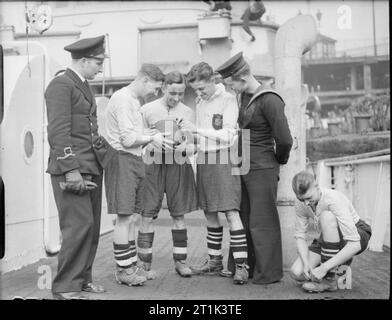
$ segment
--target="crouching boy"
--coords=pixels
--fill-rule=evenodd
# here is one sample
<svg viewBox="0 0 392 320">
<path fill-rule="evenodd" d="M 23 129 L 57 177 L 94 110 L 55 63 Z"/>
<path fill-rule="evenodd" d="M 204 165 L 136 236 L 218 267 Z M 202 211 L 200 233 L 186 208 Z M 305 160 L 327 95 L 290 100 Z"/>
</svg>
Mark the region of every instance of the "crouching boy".
<svg viewBox="0 0 392 320">
<path fill-rule="evenodd" d="M 358 255 L 366 249 L 371 235 L 371 227 L 361 219 L 351 203 L 344 194 L 336 190 L 321 188 L 317 185 L 312 174 L 302 171 L 295 175 L 292 181 L 292 188 L 299 201 L 296 206 L 295 234 L 297 249 L 299 256 L 291 267 L 290 273 L 293 278 L 302 284 L 302 288 L 308 292 L 337 291 L 338 285 L 339 269 L 346 269 L 345 275 L 345 284 L 351 284 L 351 270 L 349 266 L 354 255 Z M 306 241 L 309 218 L 313 218 L 316 228 L 320 233 L 320 238 L 314 239 L 309 248 Z M 344 288 L 344 285 L 338 287 Z M 347 266 L 342 268 L 339 266 Z"/>
</svg>

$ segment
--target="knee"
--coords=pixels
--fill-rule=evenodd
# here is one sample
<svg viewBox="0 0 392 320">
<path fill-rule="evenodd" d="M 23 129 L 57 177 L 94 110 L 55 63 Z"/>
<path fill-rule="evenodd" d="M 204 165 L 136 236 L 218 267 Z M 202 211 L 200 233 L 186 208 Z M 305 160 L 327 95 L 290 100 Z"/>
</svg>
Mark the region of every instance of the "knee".
<svg viewBox="0 0 392 320">
<path fill-rule="evenodd" d="M 177 217 L 172 217 L 173 223 L 174 228 L 177 229 L 184 229 L 185 227 L 185 223 L 184 216 L 175 216 Z"/>
<path fill-rule="evenodd" d="M 226 218 L 229 223 L 232 223 L 235 219 L 235 213 L 231 211 L 229 211 L 225 213 Z"/>
<path fill-rule="evenodd" d="M 133 216 L 131 215 L 117 215 L 116 224 L 116 226 L 125 226 L 130 224 L 133 220 Z"/>
<path fill-rule="evenodd" d="M 216 212 L 209 212 L 205 211 L 205 215 L 207 222 L 208 225 L 213 227 L 217 227 L 220 226 L 219 218 L 218 217 L 218 213 Z"/>
<path fill-rule="evenodd" d="M 141 221 L 141 225 L 144 227 L 148 227 L 152 225 L 153 223 L 153 217 L 142 217 Z"/>
<path fill-rule="evenodd" d="M 133 213 L 130 217 L 130 223 L 136 223 L 139 219 L 139 214 L 134 213 L 134 215 Z"/>
<path fill-rule="evenodd" d="M 227 211 L 225 214 L 227 219 L 229 223 L 234 223 L 240 220 L 240 218 L 239 213 L 240 212 L 232 210 L 234 211 Z"/>
<path fill-rule="evenodd" d="M 320 224 L 322 229 L 326 229 L 337 228 L 338 226 L 337 221 L 335 216 L 332 212 L 328 211 L 323 211 L 320 215 Z"/>
<path fill-rule="evenodd" d="M 290 277 L 295 280 L 300 281 L 304 278 L 302 272 L 301 268 L 300 268 L 294 264 L 293 264 L 290 269 L 289 272 Z"/>
</svg>

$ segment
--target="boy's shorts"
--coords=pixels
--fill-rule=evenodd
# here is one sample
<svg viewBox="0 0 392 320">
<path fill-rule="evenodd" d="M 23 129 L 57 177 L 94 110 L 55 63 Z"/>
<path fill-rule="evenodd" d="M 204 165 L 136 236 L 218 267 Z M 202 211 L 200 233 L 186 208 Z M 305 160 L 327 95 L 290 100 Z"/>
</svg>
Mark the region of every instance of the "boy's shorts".
<svg viewBox="0 0 392 320">
<path fill-rule="evenodd" d="M 123 151 L 117 151 L 110 161 L 104 172 L 105 187 L 108 210 L 108 214 L 129 215 L 136 213 L 142 214 L 143 210 L 142 199 L 145 180 L 145 166 L 142 157 Z"/>
<path fill-rule="evenodd" d="M 366 250 L 372 233 L 371 232 L 371 228 L 367 223 L 360 219 L 356 224 L 357 229 L 358 233 L 360 236 L 360 240 L 361 250 L 357 253 L 355 254 L 357 255 L 361 253 L 365 250 Z M 310 246 L 309 245 L 309 250 L 317 254 L 321 255 L 321 248 L 323 241 L 322 237 L 321 235 L 318 239 L 314 239 Z M 346 245 L 347 241 L 343 239 L 343 236 L 341 232 L 340 228 L 338 228 L 340 239 L 340 250 Z"/>
<path fill-rule="evenodd" d="M 197 190 L 198 202 L 201 209 L 208 212 L 222 212 L 230 210 L 240 210 L 241 196 L 241 179 L 239 175 L 233 175 L 232 172 L 233 165 L 231 163 L 223 164 L 225 163 L 219 164 L 219 152 L 217 152 L 217 164 L 197 164 Z M 208 158 L 208 153 L 199 155 L 207 160 Z"/>
<path fill-rule="evenodd" d="M 164 193 L 166 193 L 167 205 L 171 216 L 180 216 L 198 209 L 197 203 L 195 177 L 191 164 L 188 163 L 180 164 L 175 163 L 171 164 L 154 164 L 145 165 L 146 175 L 145 186 L 143 198 L 144 202 L 144 211 L 142 215 L 144 217 L 151 217 L 156 218 L 161 208 Z"/>
</svg>

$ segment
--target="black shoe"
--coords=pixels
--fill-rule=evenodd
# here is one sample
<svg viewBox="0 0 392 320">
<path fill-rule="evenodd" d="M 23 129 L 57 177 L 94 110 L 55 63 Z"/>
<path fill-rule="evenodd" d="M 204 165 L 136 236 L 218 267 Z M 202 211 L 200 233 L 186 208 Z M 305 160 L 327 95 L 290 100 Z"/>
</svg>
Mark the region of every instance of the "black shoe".
<svg viewBox="0 0 392 320">
<path fill-rule="evenodd" d="M 83 285 L 82 290 L 82 291 L 92 293 L 102 293 L 106 292 L 106 290 L 102 285 L 91 283 L 87 283 L 89 284 Z"/>
</svg>

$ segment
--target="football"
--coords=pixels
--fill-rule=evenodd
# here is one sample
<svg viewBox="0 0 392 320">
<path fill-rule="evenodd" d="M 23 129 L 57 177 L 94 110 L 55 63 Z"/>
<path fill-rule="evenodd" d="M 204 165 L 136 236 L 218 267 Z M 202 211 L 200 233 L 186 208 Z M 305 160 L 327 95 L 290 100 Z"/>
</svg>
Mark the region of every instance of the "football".
<svg viewBox="0 0 392 320">
<path fill-rule="evenodd" d="M 181 143 L 185 140 L 185 137 L 179 127 L 176 121 L 169 119 L 171 120 L 166 119 L 168 120 L 161 120 L 156 122 L 154 126 L 156 129 L 163 133 L 167 133 L 169 134 L 165 137 L 170 140 L 174 141 L 174 145 L 177 145 Z"/>
</svg>

